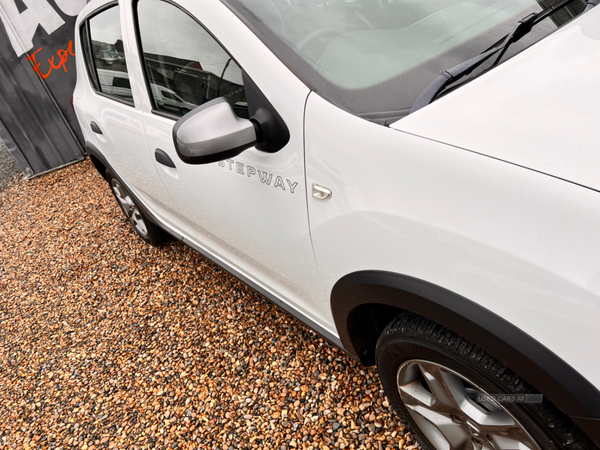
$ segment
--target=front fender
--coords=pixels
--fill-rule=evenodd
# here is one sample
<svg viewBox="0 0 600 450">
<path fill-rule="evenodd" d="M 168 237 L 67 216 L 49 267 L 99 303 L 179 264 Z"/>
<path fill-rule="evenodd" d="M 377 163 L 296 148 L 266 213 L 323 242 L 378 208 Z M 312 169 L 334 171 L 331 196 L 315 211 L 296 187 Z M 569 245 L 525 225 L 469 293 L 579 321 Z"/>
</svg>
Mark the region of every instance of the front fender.
<svg viewBox="0 0 600 450">
<path fill-rule="evenodd" d="M 364 363 L 372 363 L 374 350 L 378 335 L 371 332 L 386 325 L 394 316 L 402 311 L 408 311 L 425 317 L 464 337 L 490 354 L 512 369 L 545 395 L 564 412 L 573 417 L 600 418 L 600 391 L 564 361 L 532 337 L 499 316 L 468 299 L 437 285 L 405 275 L 381 271 L 362 271 L 350 274 L 339 280 L 332 289 L 331 300 L 332 312 L 342 344 L 347 351 L 358 356 Z"/>
</svg>

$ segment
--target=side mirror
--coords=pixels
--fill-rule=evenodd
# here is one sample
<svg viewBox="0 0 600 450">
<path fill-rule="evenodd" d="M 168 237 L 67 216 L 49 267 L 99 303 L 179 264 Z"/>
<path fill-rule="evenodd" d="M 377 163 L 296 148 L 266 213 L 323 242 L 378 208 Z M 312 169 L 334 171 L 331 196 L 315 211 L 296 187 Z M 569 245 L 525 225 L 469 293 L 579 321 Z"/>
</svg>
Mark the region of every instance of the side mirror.
<svg viewBox="0 0 600 450">
<path fill-rule="evenodd" d="M 254 145 L 258 139 L 255 126 L 250 120 L 237 117 L 232 108 L 225 98 L 221 97 L 201 105 L 179 119 L 174 126 L 173 135 L 176 151 L 181 160 L 189 164 L 207 164 L 236 156 L 244 150 Z"/>
</svg>

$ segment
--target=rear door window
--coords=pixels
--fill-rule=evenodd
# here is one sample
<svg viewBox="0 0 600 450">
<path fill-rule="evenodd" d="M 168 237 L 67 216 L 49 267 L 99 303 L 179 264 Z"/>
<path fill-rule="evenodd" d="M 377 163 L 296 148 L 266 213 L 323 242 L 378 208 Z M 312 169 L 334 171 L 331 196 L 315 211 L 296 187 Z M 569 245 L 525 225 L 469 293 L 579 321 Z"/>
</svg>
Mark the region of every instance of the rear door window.
<svg viewBox="0 0 600 450">
<path fill-rule="evenodd" d="M 97 91 L 111 97 L 133 103 L 133 99 L 125 57 L 121 27 L 119 7 L 116 5 L 102 11 L 88 19 L 82 28 L 82 46 L 86 63 L 93 87 Z"/>
</svg>

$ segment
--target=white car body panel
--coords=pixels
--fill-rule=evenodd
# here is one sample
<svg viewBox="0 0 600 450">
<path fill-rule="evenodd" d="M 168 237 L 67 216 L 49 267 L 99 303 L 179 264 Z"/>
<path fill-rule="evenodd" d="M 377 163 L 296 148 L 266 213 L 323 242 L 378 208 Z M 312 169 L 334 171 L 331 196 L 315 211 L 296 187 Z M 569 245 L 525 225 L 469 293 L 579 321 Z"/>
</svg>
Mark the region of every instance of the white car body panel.
<svg viewBox="0 0 600 450">
<path fill-rule="evenodd" d="M 134 28 L 132 1 L 120 2 L 125 54 L 135 107 L 112 100 L 92 90 L 81 51 L 77 51 L 77 83 L 73 103 L 86 140 L 98 148 L 141 202 L 171 232 L 275 298 L 341 343 L 330 305 L 331 291 L 338 280 L 351 273 L 368 270 L 392 272 L 427 281 L 470 299 L 535 338 L 595 385 L 600 387 L 600 348 L 594 344 L 600 334 L 600 194 L 600 182 L 594 176 L 599 163 L 600 141 L 593 126 L 600 99 L 600 90 L 588 88 L 600 82 L 600 33 L 594 23 L 600 21 L 600 9 L 594 10 L 488 73 L 387 128 L 361 119 L 329 103 L 299 80 L 234 13 L 219 1 L 178 0 L 179 4 L 198 19 L 234 57 L 282 117 L 290 131 L 290 142 L 274 155 L 250 148 L 231 160 L 205 165 L 185 165 L 175 151 L 172 133 L 175 120 L 153 112 Z M 324 202 L 310 195 L 313 183 L 331 189 L 333 196 Z M 156 162 L 155 149 L 166 151 L 176 166 L 174 170 Z M 94 0 L 85 7 L 77 23 L 104 4 L 107 0 Z M 273 175 L 268 186 L 249 167 Z M 104 130 L 101 136 L 90 129 L 93 120 Z"/>
<path fill-rule="evenodd" d="M 175 121 L 153 113 L 140 61 L 139 49 L 130 43 L 135 42 L 135 30 L 131 27 L 133 11 L 130 2 L 121 5 L 125 53 L 136 107 L 133 113 L 143 117 L 143 130 L 135 128 L 136 146 L 144 147 L 144 154 L 122 154 L 115 149 L 133 146 L 126 139 L 134 133 L 117 132 L 112 145 L 99 145 L 120 175 L 128 182 L 129 187 L 147 203 L 151 210 L 157 210 L 161 219 L 190 242 L 295 309 L 332 335 L 337 337 L 328 301 L 323 291 L 317 269 L 309 233 L 304 172 L 304 146 L 303 137 L 304 105 L 310 91 L 269 51 L 251 31 L 243 26 L 236 35 L 215 33 L 215 37 L 236 57 L 237 62 L 261 88 L 263 93 L 283 118 L 290 131 L 291 141 L 274 155 L 251 148 L 232 160 L 208 165 L 187 165 L 178 158 L 173 143 L 172 132 Z M 202 4 L 188 0 L 178 2 L 191 14 L 202 19 L 203 25 L 210 30 L 239 28 L 239 19 L 219 1 Z M 176 169 L 168 168 L 156 162 L 154 153 L 157 148 L 165 151 L 176 164 Z M 115 103 L 113 109 L 132 108 L 99 96 L 99 104 L 110 109 L 103 101 Z M 155 172 L 159 175 L 139 180 L 139 175 Z M 258 170 L 264 173 L 268 183 L 259 180 Z M 274 77 L 278 80 L 278 84 L 268 83 Z M 255 169 L 257 173 L 249 173 L 248 167 Z M 128 144 L 116 144 L 121 139 Z M 93 10 L 98 5 L 87 5 Z"/>
<path fill-rule="evenodd" d="M 306 125 L 307 184 L 317 183 L 333 190 L 332 198 L 324 202 L 313 199 L 309 202 L 311 234 L 326 293 L 344 275 L 363 270 L 379 270 L 404 274 L 436 284 L 476 302 L 514 324 L 548 347 L 596 385 L 600 385 L 600 347 L 582 344 L 595 342 L 600 331 L 600 199 L 596 192 L 541 174 L 483 156 L 367 122 L 337 108 L 313 93 L 307 102 Z"/>
<path fill-rule="evenodd" d="M 144 92 L 140 90 L 140 77 L 132 67 L 131 58 L 127 58 L 128 75 L 136 107 L 117 101 L 97 93 L 92 89 L 83 59 L 82 51 L 76 54 L 78 75 L 76 87 L 73 95 L 74 101 L 74 108 L 83 132 L 85 140 L 100 149 L 111 162 L 118 175 L 127 180 L 129 186 L 153 208 L 164 214 L 173 213 L 168 205 L 172 204 L 172 200 L 156 176 L 148 176 L 155 171 L 152 163 L 148 156 L 148 151 L 145 141 L 139 137 L 143 135 L 142 111 L 136 106 L 143 104 Z M 94 1 L 87 4 L 79 18 L 105 5 L 106 1 Z M 102 134 L 93 133 L 90 126 L 93 121 L 102 129 Z M 121 25 L 126 23 L 126 8 L 120 8 Z M 125 55 L 130 54 L 129 40 L 124 38 Z M 80 33 L 75 33 L 77 46 L 79 45 Z M 80 27 L 80 19 L 77 20 L 76 29 Z M 125 26 L 122 34 L 126 36 Z M 104 71 L 109 76 L 111 71 Z M 85 103 L 85 111 L 82 109 Z"/>
<path fill-rule="evenodd" d="M 432 104 L 393 124 L 393 128 L 453 145 L 536 170 L 595 189 L 600 191 L 600 136 L 598 132 L 600 96 L 600 8 L 595 8 L 546 38 L 483 76 L 439 99 Z"/>
</svg>

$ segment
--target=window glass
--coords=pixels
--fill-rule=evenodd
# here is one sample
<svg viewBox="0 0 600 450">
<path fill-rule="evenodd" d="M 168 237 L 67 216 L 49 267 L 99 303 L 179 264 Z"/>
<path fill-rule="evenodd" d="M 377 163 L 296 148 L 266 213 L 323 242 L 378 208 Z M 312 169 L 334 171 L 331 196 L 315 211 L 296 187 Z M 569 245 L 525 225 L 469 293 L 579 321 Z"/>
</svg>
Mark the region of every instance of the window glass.
<svg viewBox="0 0 600 450">
<path fill-rule="evenodd" d="M 137 7 L 139 28 L 145 69 L 155 108 L 171 113 L 182 115 L 206 102 L 219 97 L 225 97 L 239 117 L 248 117 L 248 112 L 241 70 L 234 60 L 202 26 L 179 8 L 160 0 L 140 0 Z"/>
<path fill-rule="evenodd" d="M 512 30 L 521 19 L 555 2 L 555 0 L 223 0 L 245 19 L 282 60 L 323 96 L 344 109 L 367 118 L 396 118 L 407 113 L 423 90 L 446 69 L 450 68 L 483 52 Z M 584 0 L 576 0 L 541 22 L 527 35 L 510 47 L 504 59 L 508 58 L 543 38 L 568 21 L 585 6 Z M 473 72 L 472 78 L 484 72 L 496 58 L 491 58 L 488 64 Z"/>
<path fill-rule="evenodd" d="M 86 68 L 91 82 L 93 87 L 96 91 L 100 90 L 96 71 L 94 65 L 92 54 L 90 41 L 89 34 L 88 22 L 86 21 L 82 24 L 80 32 L 81 36 L 81 41 Z"/>
<path fill-rule="evenodd" d="M 91 63 L 89 68 L 92 73 L 92 81 L 97 90 L 105 94 L 121 98 L 132 102 L 133 98 L 124 53 L 119 10 L 118 6 L 114 6 L 95 15 L 88 21 L 89 33 L 89 41 L 84 43 L 83 48 L 86 53 L 90 51 L 91 55 L 86 55 L 86 59 Z"/>
</svg>

